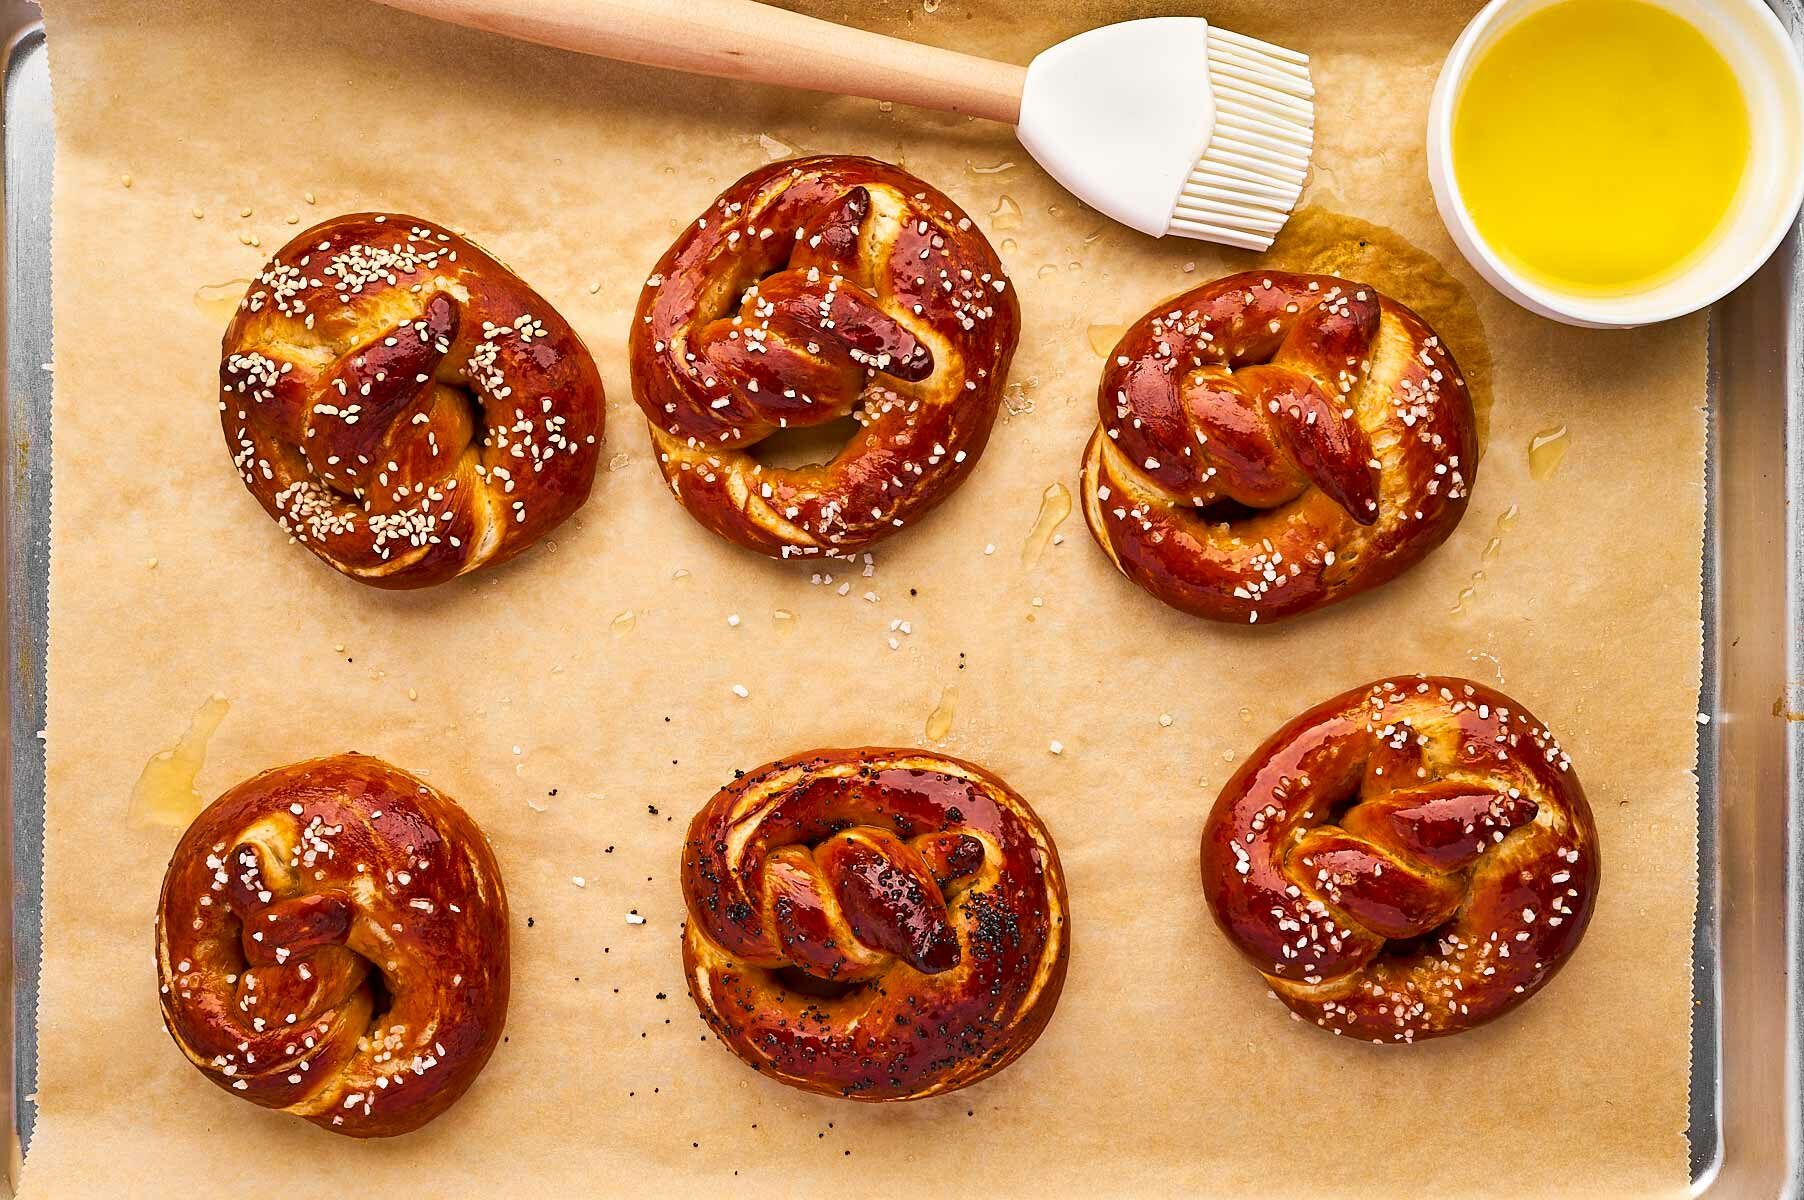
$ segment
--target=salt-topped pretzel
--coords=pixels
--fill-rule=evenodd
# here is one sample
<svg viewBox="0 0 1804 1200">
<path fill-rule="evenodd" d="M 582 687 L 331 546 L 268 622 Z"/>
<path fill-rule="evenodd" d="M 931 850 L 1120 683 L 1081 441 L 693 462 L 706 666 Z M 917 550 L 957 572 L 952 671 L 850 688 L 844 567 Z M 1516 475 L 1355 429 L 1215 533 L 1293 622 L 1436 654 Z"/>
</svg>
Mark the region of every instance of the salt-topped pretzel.
<svg viewBox="0 0 1804 1200">
<path fill-rule="evenodd" d="M 1571 764 L 1550 731 L 1513 700 L 1483 685 L 1455 678 L 1404 676 L 1349 691 L 1299 716 L 1266 741 L 1226 784 L 1207 822 L 1202 841 L 1202 875 L 1209 904 L 1222 930 L 1264 975 L 1274 993 L 1297 1014 L 1332 1032 L 1383 1043 L 1407 1042 L 1462 1032 L 1507 1012 L 1543 986 L 1576 949 L 1590 917 L 1599 881 L 1599 857 L 1592 815 Z"/>
<path fill-rule="evenodd" d="M 950 494 L 973 468 L 989 437 L 1020 327 L 1017 303 L 995 252 L 976 225 L 944 195 L 895 166 L 859 157 L 812 157 L 761 167 L 729 187 L 659 260 L 642 293 L 629 347 L 635 395 L 650 424 L 661 468 L 676 497 L 699 522 L 725 538 L 773 557 L 848 555 L 913 522 Z M 760 464 L 753 448 L 778 429 L 818 425 L 852 414 L 863 428 L 826 464 L 789 469 Z"/>
<path fill-rule="evenodd" d="M 1464 512 L 1477 467 L 1476 419 L 1465 382 L 1447 347 L 1415 313 L 1369 286 L 1328 276 L 1253 271 L 1217 280 L 1172 299 L 1130 327 L 1109 357 L 1098 389 L 1099 425 L 1085 453 L 1082 492 L 1087 521 L 1098 543 L 1126 576 L 1169 605 L 1211 619 L 1241 622 L 1269 621 L 1320 607 L 1388 581 L 1447 539 Z"/>
<path fill-rule="evenodd" d="M 508 912 L 499 870 L 482 832 L 454 802 L 403 771 L 370 757 L 348 754 L 268 770 L 223 794 L 192 822 L 174 852 L 162 889 L 156 934 L 163 1017 L 175 1042 L 210 1081 L 261 1106 L 286 1111 L 353 1138 L 411 1132 L 440 1114 L 467 1090 L 502 1037 L 509 990 Z"/>
<path fill-rule="evenodd" d="M 1053 1013 L 1066 973 L 1069 934 L 1064 879 L 1051 837 L 1029 806 L 1002 781 L 972 764 L 917 751 L 867 748 L 816 751 L 765 765 L 722 789 L 691 821 L 681 867 L 688 913 L 683 955 L 691 993 L 712 1030 L 749 1065 L 799 1089 L 869 1101 L 913 1099 L 965 1087 L 1011 1063 L 1038 1037 Z"/>
<path fill-rule="evenodd" d="M 359 582 L 387 588 L 424 587 L 515 556 L 574 512 L 587 497 L 596 467 L 604 414 L 602 386 L 592 357 L 563 317 L 513 273 L 464 238 L 414 217 L 361 213 L 337 217 L 303 232 L 278 251 L 250 286 L 224 337 L 220 370 L 222 425 L 236 466 L 247 487 L 284 530 L 330 565 Z"/>
</svg>

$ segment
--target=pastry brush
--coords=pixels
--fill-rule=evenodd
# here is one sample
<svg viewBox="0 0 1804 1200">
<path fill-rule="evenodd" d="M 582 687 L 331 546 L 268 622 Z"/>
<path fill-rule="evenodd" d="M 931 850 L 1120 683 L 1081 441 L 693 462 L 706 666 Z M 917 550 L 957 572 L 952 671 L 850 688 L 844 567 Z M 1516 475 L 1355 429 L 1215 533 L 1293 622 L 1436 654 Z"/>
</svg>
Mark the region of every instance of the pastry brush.
<svg viewBox="0 0 1804 1200">
<path fill-rule="evenodd" d="M 1297 202 L 1308 167 L 1313 135 L 1313 90 L 1306 55 L 1214 27 L 1202 17 L 1153 17 L 1099 27 L 1047 48 L 1025 68 L 845 27 L 748 0 L 379 0 L 398 9 L 554 47 L 687 72 L 891 101 L 1011 124 L 1023 146 L 1054 178 L 1089 205 L 1125 225 L 1154 236 L 1177 234 L 1253 249 L 1267 248 Z"/>
</svg>

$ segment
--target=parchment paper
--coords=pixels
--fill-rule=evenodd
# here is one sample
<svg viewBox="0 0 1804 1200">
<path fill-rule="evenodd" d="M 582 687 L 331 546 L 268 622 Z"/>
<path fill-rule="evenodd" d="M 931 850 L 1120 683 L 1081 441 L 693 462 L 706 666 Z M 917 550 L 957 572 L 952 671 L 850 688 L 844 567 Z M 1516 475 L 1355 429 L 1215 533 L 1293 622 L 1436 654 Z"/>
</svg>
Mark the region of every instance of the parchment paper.
<svg viewBox="0 0 1804 1200">
<path fill-rule="evenodd" d="M 952 1194 L 1675 1195 L 1684 1190 L 1706 329 L 1699 318 L 1632 333 L 1579 332 L 1535 320 L 1486 289 L 1460 261 L 1435 219 L 1419 146 L 1436 66 L 1476 1 L 1222 3 L 1201 10 L 1225 25 L 1311 52 L 1322 102 L 1312 216 L 1276 257 L 1301 264 L 1362 264 L 1426 313 L 1495 398 L 1470 514 L 1444 549 L 1378 593 L 1276 628 L 1226 628 L 1171 613 L 1115 575 L 1075 517 L 1032 571 L 1020 549 L 1048 484 L 1075 486 L 1100 363 L 1088 334 L 1252 257 L 1116 229 L 1054 188 L 999 127 L 668 75 L 494 41 L 353 2 L 56 0 L 48 14 L 57 111 L 55 449 L 46 916 L 38 1127 L 25 1170 L 28 1196 L 351 1194 L 869 1194 L 922 1185 Z M 623 343 L 643 275 L 676 230 L 745 169 L 791 150 L 864 152 L 901 162 L 949 191 L 991 232 L 1020 290 L 1025 314 L 1013 407 L 970 482 L 929 521 L 878 549 L 872 570 L 761 562 L 710 536 L 664 495 L 628 385 Z M 1047 1034 L 1019 1064 L 967 1092 L 910 1106 L 866 1107 L 806 1096 L 762 1080 L 707 1038 L 682 987 L 676 866 L 685 821 L 734 770 L 815 744 L 914 743 L 948 684 L 957 709 L 944 749 L 991 766 L 1027 796 L 1053 829 L 1068 871 L 1075 937 L 1070 980 Z M 427 1130 L 387 1144 L 356 1144 L 241 1102 L 202 1081 L 159 1028 L 151 933 L 158 883 L 176 834 L 124 822 L 133 780 L 214 692 L 231 702 L 199 780 L 208 797 L 269 764 L 355 747 L 424 774 L 463 802 L 491 835 L 515 906 L 515 991 L 507 1040 L 464 1102 Z M 1234 761 L 1302 707 L 1384 673 L 1422 669 L 1497 682 L 1553 726 L 1572 755 L 1601 825 L 1605 881 L 1590 934 L 1560 979 L 1510 1019 L 1463 1037 L 1401 1050 L 1349 1044 L 1293 1022 L 1209 922 L 1196 877 L 1199 826 Z M 299 227 L 342 210 L 391 207 L 463 228 L 558 306 L 598 354 L 608 391 L 611 457 L 581 516 L 516 564 L 422 594 L 382 595 L 339 578 L 282 537 L 234 476 L 214 412 L 220 306 L 196 303 L 196 289 L 246 277 Z M 812 4 L 820 14 L 1017 60 L 1089 25 L 1170 5 Z M 1545 482 L 1529 477 L 1528 439 L 1565 424 L 1571 453 Z"/>
</svg>

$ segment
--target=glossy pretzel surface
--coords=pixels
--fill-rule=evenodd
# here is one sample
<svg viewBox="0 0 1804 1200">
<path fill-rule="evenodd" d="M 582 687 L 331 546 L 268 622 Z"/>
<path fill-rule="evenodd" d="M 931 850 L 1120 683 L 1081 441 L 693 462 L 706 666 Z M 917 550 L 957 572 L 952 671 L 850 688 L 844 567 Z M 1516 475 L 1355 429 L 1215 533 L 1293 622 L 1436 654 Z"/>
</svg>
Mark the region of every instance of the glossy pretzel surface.
<svg viewBox="0 0 1804 1200">
<path fill-rule="evenodd" d="M 995 252 L 970 218 L 942 193 L 898 168 L 869 158 L 823 156 L 776 163 L 752 172 L 726 190 L 660 258 L 642 293 L 630 342 L 634 395 L 647 418 L 662 471 L 678 501 L 704 526 L 734 542 L 775 558 L 848 555 L 914 523 L 966 479 L 988 441 L 1020 326 L 1016 299 Z M 855 415 L 861 427 L 843 450 L 825 464 L 784 469 L 759 462 L 754 447 L 780 429 L 818 425 Z"/>
<path fill-rule="evenodd" d="M 1085 452 L 1082 490 L 1086 519 L 1094 538 L 1124 575 L 1169 605 L 1209 619 L 1249 623 L 1294 616 L 1377 586 L 1417 562 L 1448 537 L 1464 512 L 1477 467 L 1477 424 L 1468 390 L 1450 351 L 1414 312 L 1368 286 L 1329 276 L 1254 271 L 1213 281 L 1163 304 L 1127 330 L 1107 361 L 1098 389 L 1099 425 Z"/>
<path fill-rule="evenodd" d="M 1203 830 L 1202 871 L 1205 895 L 1219 926 L 1295 1013 L 1332 1032 L 1385 1044 L 1460 1033 L 1509 1011 L 1543 986 L 1575 950 L 1587 926 L 1598 889 L 1600 864 L 1593 816 L 1568 758 L 1551 732 L 1514 700 L 1484 685 L 1457 678 L 1401 676 L 1349 691 L 1300 715 L 1268 739 L 1225 785 Z"/>
<path fill-rule="evenodd" d="M 429 586 L 517 555 L 575 511 L 587 499 L 598 459 L 605 411 L 601 381 L 589 352 L 565 320 L 514 273 L 460 235 L 408 215 L 358 212 L 307 229 L 278 251 L 252 282 L 224 337 L 220 370 L 220 417 L 241 480 L 285 532 L 335 569 L 363 584 L 396 589 Z"/>
<path fill-rule="evenodd" d="M 693 818 L 684 850 L 681 876 L 689 912 L 683 954 L 692 996 L 714 1032 L 748 1064 L 798 1088 L 861 1100 L 911 1100 L 967 1086 L 1013 1062 L 1038 1037 L 1052 1014 L 1064 980 L 1069 951 L 1067 905 L 1062 871 L 1050 836 L 1033 811 L 1005 783 L 972 764 L 917 751 L 864 748 L 810 752 L 758 768 L 723 789 Z"/>
<path fill-rule="evenodd" d="M 301 1116 L 333 1132 L 357 1138 L 408 1133 L 440 1114 L 468 1089 L 503 1035 L 510 979 L 507 903 L 497 863 L 482 832 L 457 804 L 407 773 L 366 755 L 344 754 L 269 770 L 229 790 L 195 818 L 178 845 L 165 876 L 155 931 L 165 1026 L 185 1055 L 211 1082 L 257 1104 Z"/>
</svg>

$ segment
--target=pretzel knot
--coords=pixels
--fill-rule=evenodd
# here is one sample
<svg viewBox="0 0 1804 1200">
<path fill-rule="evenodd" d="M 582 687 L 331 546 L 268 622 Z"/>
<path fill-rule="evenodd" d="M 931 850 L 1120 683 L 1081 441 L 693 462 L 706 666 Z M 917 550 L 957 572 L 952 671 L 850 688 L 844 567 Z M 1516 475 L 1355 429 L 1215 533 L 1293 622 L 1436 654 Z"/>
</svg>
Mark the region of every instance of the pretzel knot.
<svg viewBox="0 0 1804 1200">
<path fill-rule="evenodd" d="M 1599 879 L 1599 858 L 1591 812 L 1567 757 L 1548 730 L 1510 698 L 1469 680 L 1415 676 L 1389 679 L 1345 693 L 1297 717 L 1259 748 L 1222 790 L 1203 832 L 1202 873 L 1208 901 L 1219 925 L 1291 1009 L 1329 1031 L 1381 1042 L 1406 1042 L 1462 1032 L 1511 1010 L 1546 983 L 1577 947 L 1590 917 Z"/>
<path fill-rule="evenodd" d="M 207 1079 L 257 1104 L 294 1113 L 337 1133 L 358 1137 L 390 1136 L 416 1129 L 446 1109 L 468 1089 L 502 1036 L 509 986 L 507 904 L 496 862 L 481 832 L 459 806 L 413 777 L 373 758 L 348 754 L 270 770 L 226 792 L 196 818 L 177 847 L 164 880 L 156 931 L 163 1017 L 172 1038 Z"/>
<path fill-rule="evenodd" d="M 604 417 L 603 392 L 594 362 L 571 327 L 517 276 L 462 237 L 399 214 L 350 214 L 302 232 L 272 258 L 250 287 L 224 337 L 220 370 L 222 425 L 238 471 L 253 495 L 290 536 L 353 580 L 385 588 L 424 587 L 517 555 L 581 506 L 593 481 Z"/>
<path fill-rule="evenodd" d="M 643 290 L 629 347 L 635 395 L 649 422 L 662 470 L 676 497 L 698 521 L 721 536 L 772 557 L 848 555 L 907 525 L 945 498 L 972 469 L 987 442 L 1019 331 L 1018 305 L 994 251 L 972 221 L 944 195 L 898 168 L 863 157 L 818 157 L 771 164 L 737 181 L 665 252 Z M 849 415 L 862 426 L 848 445 L 826 464 L 789 469 L 760 464 L 753 449 L 778 429 L 820 425 Z"/>
<path fill-rule="evenodd" d="M 1378 585 L 1417 562 L 1449 536 L 1464 512 L 1478 461 L 1476 422 L 1468 389 L 1448 349 L 1415 313 L 1372 288 L 1333 277 L 1254 272 L 1223 278 L 1183 294 L 1129 328 L 1110 357 L 1097 392 L 1100 422 L 1085 454 L 1083 494 L 1087 523 L 1097 541 L 1123 574 L 1170 606 L 1211 619 L 1251 623 L 1302 613 Z"/>
<path fill-rule="evenodd" d="M 748 1064 L 798 1088 L 862 1100 L 907 1100 L 966 1087 L 1013 1061 L 1040 1035 L 1056 1005 L 1068 962 L 1068 927 L 1063 876 L 1050 835 L 1026 803 L 999 780 L 971 764 L 910 750 L 822 750 L 764 766 L 724 788 L 693 818 L 685 847 L 681 876 L 689 912 L 683 947 L 690 991 L 709 1026 Z"/>
</svg>

